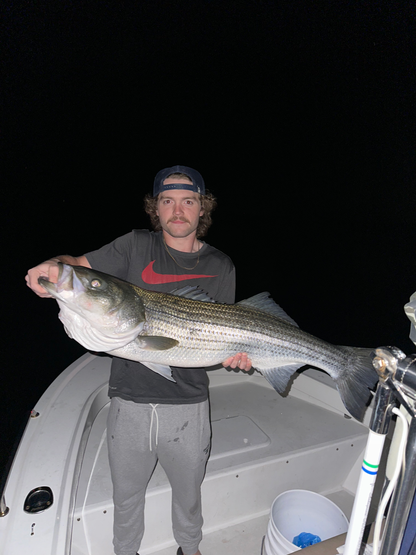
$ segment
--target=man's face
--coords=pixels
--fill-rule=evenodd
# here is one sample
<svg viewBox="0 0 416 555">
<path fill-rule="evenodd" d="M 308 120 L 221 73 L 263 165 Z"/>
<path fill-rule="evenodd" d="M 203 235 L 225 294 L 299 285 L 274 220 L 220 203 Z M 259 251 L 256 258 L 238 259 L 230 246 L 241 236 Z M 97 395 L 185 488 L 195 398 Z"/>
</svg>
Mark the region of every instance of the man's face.
<svg viewBox="0 0 416 555">
<path fill-rule="evenodd" d="M 181 189 L 172 189 L 159 194 L 157 205 L 157 213 L 163 230 L 173 237 L 181 238 L 188 236 L 197 229 L 200 216 L 204 213 L 201 208 L 200 195 L 192 191 Z M 185 181 L 179 178 L 167 178 L 163 184 L 183 183 Z"/>
</svg>

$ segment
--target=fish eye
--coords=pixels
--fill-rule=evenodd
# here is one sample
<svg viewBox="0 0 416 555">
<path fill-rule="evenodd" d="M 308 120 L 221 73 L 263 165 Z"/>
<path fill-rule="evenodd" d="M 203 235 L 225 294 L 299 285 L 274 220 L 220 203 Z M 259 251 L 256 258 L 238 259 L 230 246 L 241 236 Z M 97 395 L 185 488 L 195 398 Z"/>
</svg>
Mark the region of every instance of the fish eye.
<svg viewBox="0 0 416 555">
<path fill-rule="evenodd" d="M 102 287 L 101 286 L 101 281 L 98 279 L 96 278 L 91 281 L 91 287 L 96 288 Z"/>
</svg>

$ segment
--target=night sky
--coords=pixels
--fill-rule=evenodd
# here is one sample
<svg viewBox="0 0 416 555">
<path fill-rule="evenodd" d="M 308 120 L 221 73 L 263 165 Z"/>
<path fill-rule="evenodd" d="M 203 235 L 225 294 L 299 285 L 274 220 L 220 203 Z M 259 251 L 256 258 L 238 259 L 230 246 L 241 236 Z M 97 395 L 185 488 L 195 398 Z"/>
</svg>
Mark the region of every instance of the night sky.
<svg viewBox="0 0 416 555">
<path fill-rule="evenodd" d="M 20 2 L 4 1 L 0 9 L 2 56 L 0 63 L 3 263 L 3 350 L 1 444 L 2 466 L 31 409 L 51 381 L 85 350 L 67 337 L 58 319 L 56 301 L 39 299 L 24 284 L 27 269 L 58 253 L 80 255 L 136 228 L 150 227 L 141 203 L 159 169 L 176 163 L 198 168 L 219 203 L 207 241 L 231 256 L 237 268 L 237 301 L 266 290 L 304 330 L 333 343 L 369 347 L 396 345 L 409 354 L 415 351 L 403 307 L 416 288 L 416 186 L 415 111 L 416 11 L 413 2 L 308 0 L 296 1 L 106 1 L 88 2 L 28 0 Z"/>
</svg>

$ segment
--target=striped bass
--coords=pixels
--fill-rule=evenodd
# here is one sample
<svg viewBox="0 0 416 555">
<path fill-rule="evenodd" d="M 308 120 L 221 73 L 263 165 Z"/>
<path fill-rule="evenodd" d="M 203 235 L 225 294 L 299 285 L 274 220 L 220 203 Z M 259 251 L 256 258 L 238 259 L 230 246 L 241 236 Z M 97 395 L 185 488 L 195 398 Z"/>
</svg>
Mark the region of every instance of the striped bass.
<svg viewBox="0 0 416 555">
<path fill-rule="evenodd" d="M 362 420 L 371 395 L 370 390 L 378 382 L 378 376 L 372 365 L 371 349 L 365 349 L 332 345 L 301 330 L 270 297 L 266 292 L 232 305 L 216 303 L 198 289 L 187 287 L 170 294 L 146 290 L 109 275 L 85 267 L 60 264 L 58 283 L 52 283 L 42 276 L 38 281 L 57 301 L 60 307 L 59 317 L 65 327 L 67 334 L 89 350 L 100 352 L 140 362 L 168 379 L 173 380 L 170 366 L 198 368 L 216 365 L 238 352 L 246 352 L 256 370 L 260 372 L 279 393 L 283 393 L 295 371 L 307 364 L 327 372 L 334 381 L 346 409 L 358 420 Z"/>
</svg>

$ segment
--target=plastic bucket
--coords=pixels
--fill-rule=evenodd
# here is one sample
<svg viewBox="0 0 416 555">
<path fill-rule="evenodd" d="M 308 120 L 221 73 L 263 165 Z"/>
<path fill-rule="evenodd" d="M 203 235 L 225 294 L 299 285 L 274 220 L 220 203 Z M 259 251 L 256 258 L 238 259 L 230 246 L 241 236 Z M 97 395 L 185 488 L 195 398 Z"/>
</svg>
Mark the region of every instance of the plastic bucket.
<svg viewBox="0 0 416 555">
<path fill-rule="evenodd" d="M 285 555 L 299 551 L 301 548 L 292 543 L 294 538 L 303 532 L 311 533 L 318 536 L 323 541 L 340 534 L 347 532 L 349 523 L 344 513 L 332 501 L 317 493 L 305 490 L 289 490 L 278 496 L 273 502 L 266 536 L 264 540 L 263 555 Z"/>
</svg>

